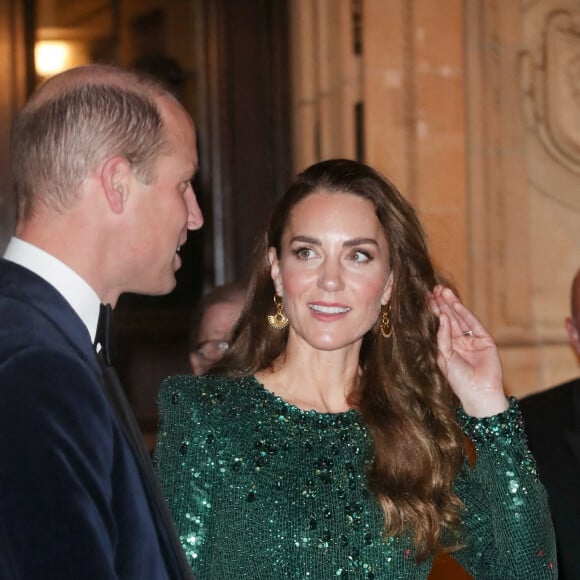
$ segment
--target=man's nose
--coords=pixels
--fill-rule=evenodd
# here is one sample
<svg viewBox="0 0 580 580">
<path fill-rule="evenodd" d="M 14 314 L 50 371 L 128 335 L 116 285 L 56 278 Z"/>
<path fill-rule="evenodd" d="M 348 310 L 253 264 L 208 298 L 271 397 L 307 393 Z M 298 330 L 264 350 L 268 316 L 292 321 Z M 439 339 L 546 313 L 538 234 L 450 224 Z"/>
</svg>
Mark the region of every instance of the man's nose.
<svg viewBox="0 0 580 580">
<path fill-rule="evenodd" d="M 201 228 L 204 222 L 204 219 L 201 210 L 199 206 L 195 192 L 192 187 L 186 195 L 186 201 L 188 213 L 187 226 L 188 230 L 196 230 Z"/>
</svg>

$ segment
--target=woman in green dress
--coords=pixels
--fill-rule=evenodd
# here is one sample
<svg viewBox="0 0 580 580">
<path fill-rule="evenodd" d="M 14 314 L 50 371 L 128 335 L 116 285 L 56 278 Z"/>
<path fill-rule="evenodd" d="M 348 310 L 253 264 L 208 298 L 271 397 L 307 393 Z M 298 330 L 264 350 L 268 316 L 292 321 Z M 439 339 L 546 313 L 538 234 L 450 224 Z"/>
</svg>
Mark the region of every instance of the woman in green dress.
<svg viewBox="0 0 580 580">
<path fill-rule="evenodd" d="M 186 553 L 199 579 L 426 579 L 435 554 L 447 550 L 477 578 L 488 580 L 557 578 L 553 531 L 544 491 L 527 447 L 516 401 L 505 397 L 497 348 L 485 328 L 435 273 L 415 211 L 390 182 L 368 166 L 349 160 L 329 160 L 312 166 L 302 173 L 277 204 L 258 252 L 248 302 L 225 358 L 205 377 L 178 376 L 165 381 L 160 394 L 161 422 L 156 457 L 158 471 Z M 476 465 L 469 463 L 469 439 L 476 449 Z"/>
</svg>

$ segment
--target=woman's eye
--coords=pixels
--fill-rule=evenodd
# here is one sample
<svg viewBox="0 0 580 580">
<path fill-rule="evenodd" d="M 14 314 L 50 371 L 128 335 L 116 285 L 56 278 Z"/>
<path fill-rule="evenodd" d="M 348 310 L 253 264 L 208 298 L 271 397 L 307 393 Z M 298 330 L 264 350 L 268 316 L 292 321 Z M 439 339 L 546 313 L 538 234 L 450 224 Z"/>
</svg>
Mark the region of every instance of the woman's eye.
<svg viewBox="0 0 580 580">
<path fill-rule="evenodd" d="M 294 249 L 294 254 L 300 259 L 307 260 L 315 256 L 315 254 L 313 250 L 309 248 L 299 248 L 295 250 Z"/>
<path fill-rule="evenodd" d="M 352 257 L 353 261 L 358 262 L 360 263 L 369 261 L 371 258 L 368 253 L 360 250 L 356 250 L 358 251 L 353 252 Z"/>
</svg>

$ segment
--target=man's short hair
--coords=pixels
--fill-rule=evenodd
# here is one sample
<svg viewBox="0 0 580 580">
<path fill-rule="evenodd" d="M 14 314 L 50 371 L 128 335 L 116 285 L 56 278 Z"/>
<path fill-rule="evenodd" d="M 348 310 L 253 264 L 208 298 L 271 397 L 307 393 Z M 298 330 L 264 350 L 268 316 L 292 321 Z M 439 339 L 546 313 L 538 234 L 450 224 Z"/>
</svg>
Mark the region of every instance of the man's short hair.
<svg viewBox="0 0 580 580">
<path fill-rule="evenodd" d="M 133 73 L 93 64 L 95 72 L 94 79 L 87 75 L 62 90 L 50 90 L 50 78 L 44 93 L 42 87 L 18 115 L 12 127 L 10 139 L 11 168 L 17 197 L 20 218 L 29 218 L 40 204 L 60 212 L 76 199 L 83 180 L 102 162 L 108 158 L 118 156 L 125 158 L 133 166 L 140 181 L 147 183 L 154 179 L 155 161 L 166 145 L 166 135 L 162 117 L 153 97 L 167 93 L 151 80 L 142 78 Z"/>
</svg>

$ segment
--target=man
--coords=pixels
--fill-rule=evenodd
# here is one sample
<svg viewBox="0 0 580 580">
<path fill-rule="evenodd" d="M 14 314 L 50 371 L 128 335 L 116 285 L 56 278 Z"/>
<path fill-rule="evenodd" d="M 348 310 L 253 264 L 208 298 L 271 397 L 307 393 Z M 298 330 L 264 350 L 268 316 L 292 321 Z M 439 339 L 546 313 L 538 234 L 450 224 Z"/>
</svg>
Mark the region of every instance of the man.
<svg viewBox="0 0 580 580">
<path fill-rule="evenodd" d="M 538 464 L 539 475 L 547 490 L 551 513 L 555 528 L 559 561 L 559 578 L 565 580 L 578 580 L 580 576 L 580 377 L 563 384 L 525 398 L 520 402 L 530 446 Z M 566 318 L 565 324 L 571 346 L 576 354 L 580 357 L 580 269 L 573 279 L 571 298 L 571 316 Z"/>
<path fill-rule="evenodd" d="M 73 69 L 50 79 L 36 92 L 15 121 L 11 133 L 11 164 L 18 201 L 18 224 L 0 265 L 0 578 L 78 580 L 107 579 L 156 580 L 192 578 L 133 418 L 114 372 L 108 366 L 107 337 L 96 337 L 100 304 L 115 305 L 121 293 L 165 294 L 173 289 L 180 260 L 178 252 L 189 231 L 201 227 L 203 219 L 190 183 L 197 168 L 195 132 L 190 116 L 168 92 L 151 81 L 112 67 L 93 65 Z M 96 340 L 103 351 L 97 356 L 93 344 Z"/>
</svg>

